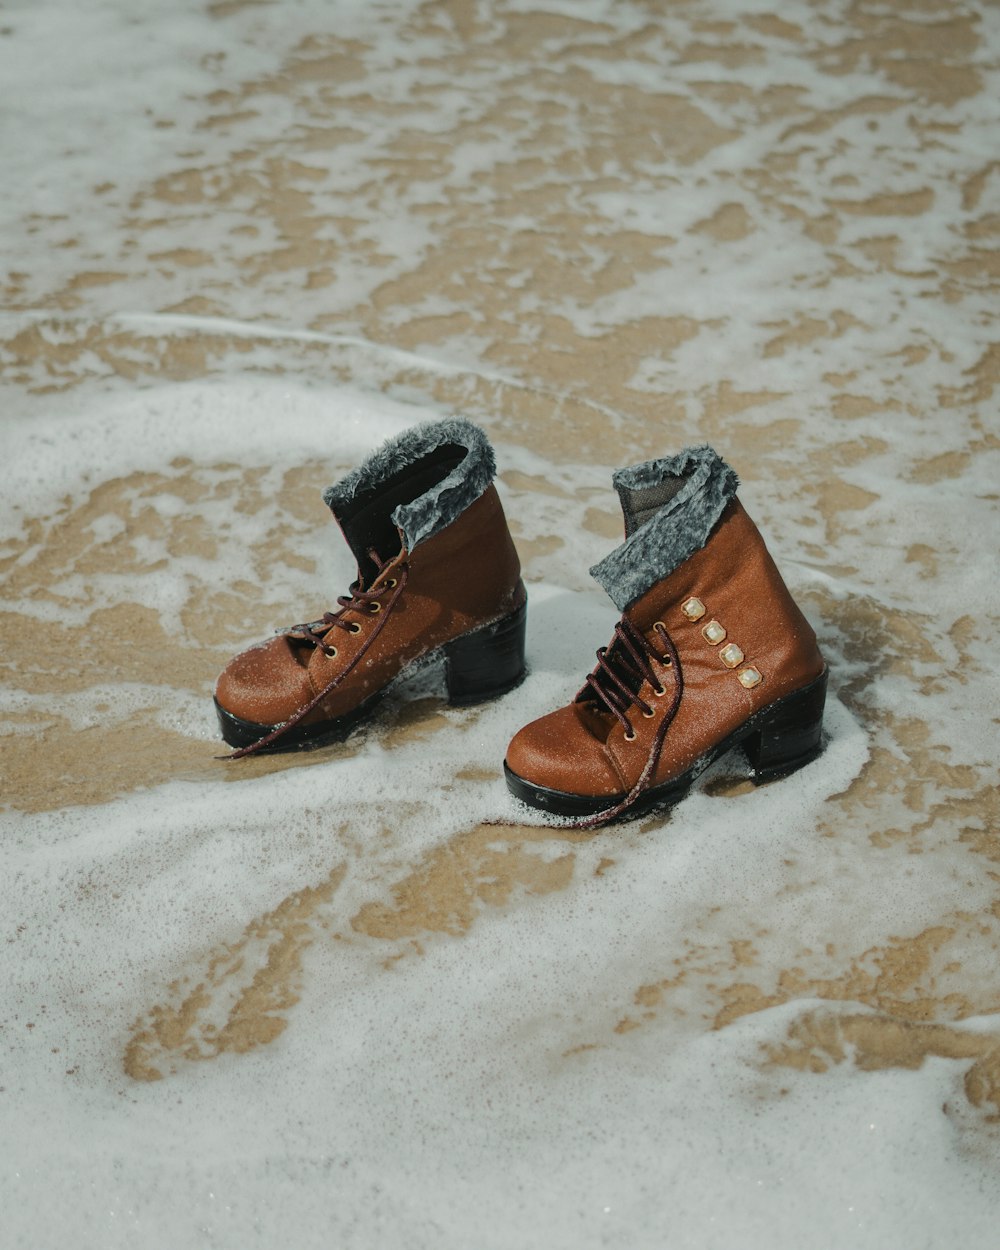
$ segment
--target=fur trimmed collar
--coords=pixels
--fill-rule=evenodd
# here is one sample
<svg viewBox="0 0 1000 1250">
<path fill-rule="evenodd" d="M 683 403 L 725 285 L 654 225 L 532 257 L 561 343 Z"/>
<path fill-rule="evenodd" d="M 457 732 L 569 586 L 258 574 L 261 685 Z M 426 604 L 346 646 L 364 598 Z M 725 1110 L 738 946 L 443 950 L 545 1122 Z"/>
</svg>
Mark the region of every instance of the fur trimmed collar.
<svg viewBox="0 0 1000 1250">
<path fill-rule="evenodd" d="M 484 432 L 467 420 L 455 418 L 416 425 L 387 442 L 371 454 L 360 466 L 324 492 L 323 498 L 341 524 L 352 517 L 365 500 L 379 494 L 383 485 L 440 449 L 452 446 L 465 449 L 465 455 L 458 464 L 412 501 L 399 504 L 392 508 L 391 519 L 402 535 L 405 548 L 411 551 L 419 544 L 448 526 L 488 488 L 495 474 L 495 460 L 492 448 Z"/>
<path fill-rule="evenodd" d="M 673 457 L 649 461 L 614 472 L 613 483 L 619 495 L 625 519 L 626 541 L 590 570 L 621 612 L 657 582 L 665 578 L 693 553 L 703 547 L 727 503 L 734 497 L 740 480 L 733 469 L 708 445 L 688 448 Z"/>
</svg>

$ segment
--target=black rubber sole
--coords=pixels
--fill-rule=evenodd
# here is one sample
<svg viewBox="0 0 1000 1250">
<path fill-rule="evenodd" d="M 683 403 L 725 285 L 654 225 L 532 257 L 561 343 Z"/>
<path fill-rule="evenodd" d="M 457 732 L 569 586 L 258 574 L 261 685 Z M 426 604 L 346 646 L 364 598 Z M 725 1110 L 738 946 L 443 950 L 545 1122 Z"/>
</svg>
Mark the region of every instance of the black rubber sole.
<svg viewBox="0 0 1000 1250">
<path fill-rule="evenodd" d="M 370 719 L 392 688 L 416 670 L 444 657 L 447 699 L 451 706 L 471 706 L 500 697 L 520 685 L 525 676 L 524 647 L 527 604 L 523 605 L 508 617 L 459 637 L 420 657 L 389 683 L 342 717 L 296 725 L 272 744 L 260 749 L 261 754 L 308 750 L 343 741 L 360 725 Z M 237 749 L 250 746 L 272 732 L 278 726 L 258 724 L 241 718 L 223 708 L 216 699 L 215 704 L 223 740 Z"/>
<path fill-rule="evenodd" d="M 625 820 L 650 811 L 669 807 L 683 799 L 699 776 L 714 762 L 735 748 L 742 748 L 748 763 L 750 780 L 755 784 L 762 784 L 788 775 L 816 759 L 822 752 L 822 722 L 828 674 L 825 670 L 809 685 L 760 710 L 701 757 L 683 774 L 646 791 L 616 819 Z M 511 770 L 505 761 L 504 770 L 508 788 L 515 798 L 529 806 L 559 816 L 583 819 L 613 809 L 627 798 L 625 793 L 598 797 L 563 792 L 532 783 Z"/>
</svg>

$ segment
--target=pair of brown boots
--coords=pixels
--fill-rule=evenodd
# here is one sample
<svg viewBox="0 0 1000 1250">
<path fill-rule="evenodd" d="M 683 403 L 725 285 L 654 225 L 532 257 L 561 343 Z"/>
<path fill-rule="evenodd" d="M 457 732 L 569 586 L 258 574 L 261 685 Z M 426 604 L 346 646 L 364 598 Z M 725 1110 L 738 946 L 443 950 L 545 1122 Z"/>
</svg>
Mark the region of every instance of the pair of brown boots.
<svg viewBox="0 0 1000 1250">
<path fill-rule="evenodd" d="M 711 762 L 732 748 L 743 747 L 754 782 L 789 774 L 819 754 L 827 672 L 813 631 L 792 599 L 757 530 L 736 497 L 737 475 L 710 447 L 698 447 L 614 473 L 624 515 L 626 541 L 591 570 L 622 613 L 609 646 L 598 649 L 596 665 L 572 703 L 523 727 L 509 745 L 504 769 L 511 793 L 530 806 L 592 826 L 678 800 Z M 417 426 L 389 442 L 323 495 L 357 560 L 358 576 L 336 609 L 241 653 L 226 667 L 217 684 L 216 703 L 223 736 L 239 757 L 262 751 L 302 749 L 341 739 L 366 717 L 403 671 L 434 655 L 444 655 L 449 702 L 466 706 L 502 695 L 523 681 L 526 597 L 518 558 L 493 481 L 495 456 L 483 432 L 467 421 L 449 420 Z"/>
</svg>

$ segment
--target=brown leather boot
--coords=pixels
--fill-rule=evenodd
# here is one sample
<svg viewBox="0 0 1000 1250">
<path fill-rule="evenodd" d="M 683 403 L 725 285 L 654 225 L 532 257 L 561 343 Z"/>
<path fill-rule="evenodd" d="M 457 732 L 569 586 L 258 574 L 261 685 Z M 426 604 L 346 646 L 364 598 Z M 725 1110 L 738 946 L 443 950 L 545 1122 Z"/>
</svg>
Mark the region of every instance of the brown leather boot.
<svg viewBox="0 0 1000 1250">
<path fill-rule="evenodd" d="M 625 517 L 626 541 L 591 571 L 623 613 L 610 645 L 597 650 L 597 665 L 572 703 L 524 727 L 510 743 L 505 768 L 509 789 L 523 802 L 589 826 L 679 800 L 707 765 L 732 748 L 743 747 L 755 783 L 786 775 L 817 757 L 820 749 L 827 672 L 812 629 L 792 599 L 755 526 L 735 496 L 738 478 L 710 447 L 701 447 L 617 472 L 614 477 Z"/>
<path fill-rule="evenodd" d="M 470 705 L 505 693 L 523 680 L 526 598 L 518 559 L 492 479 L 496 470 L 493 452 L 483 432 L 465 420 L 447 420 L 414 427 L 388 443 L 323 495 L 357 560 L 358 576 L 335 610 L 239 654 L 222 673 L 216 687 L 216 706 L 224 739 L 238 749 L 230 759 L 258 751 L 311 747 L 342 738 L 370 712 L 397 676 L 421 659 L 443 653 L 449 702 Z"/>
</svg>

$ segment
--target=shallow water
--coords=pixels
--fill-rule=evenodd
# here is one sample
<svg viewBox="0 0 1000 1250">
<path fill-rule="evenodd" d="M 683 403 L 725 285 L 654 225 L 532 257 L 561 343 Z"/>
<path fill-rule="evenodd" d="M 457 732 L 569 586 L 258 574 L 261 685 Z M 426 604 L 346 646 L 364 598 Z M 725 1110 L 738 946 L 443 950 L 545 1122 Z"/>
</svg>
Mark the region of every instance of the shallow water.
<svg viewBox="0 0 1000 1250">
<path fill-rule="evenodd" d="M 87 9 L 15 9 L 0 43 L 0 69 L 16 100 L 0 214 L 17 263 L 4 286 L 0 650 L 0 914 L 2 922 L 0 1225 L 5 1245 L 304 1245 L 820 1247 L 992 1245 L 1000 1206 L 1000 1093 L 996 587 L 998 453 L 995 241 L 1000 168 L 986 157 L 996 128 L 998 13 L 939 6 L 640 4 L 182 4 L 140 16 L 111 0 Z M 707 440 L 723 453 L 832 666 L 825 755 L 791 779 L 753 790 L 735 759 L 719 762 L 674 812 L 587 834 L 536 824 L 506 796 L 499 765 L 513 731 L 573 695 L 616 616 L 586 571 L 620 539 L 612 468 Z M 354 574 L 319 493 L 385 436 L 453 410 L 487 427 L 530 592 L 529 681 L 492 706 L 450 710 L 429 672 L 346 744 L 303 755 L 221 762 L 210 698 L 214 675 L 236 649 L 330 605 Z M 95 79 L 92 52 L 125 68 Z"/>
</svg>

